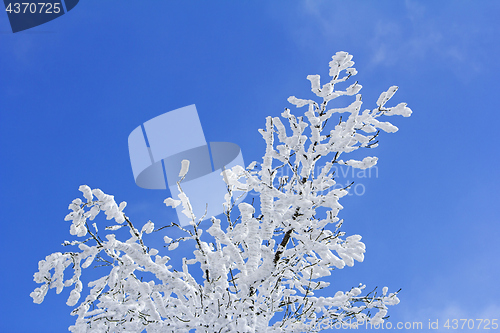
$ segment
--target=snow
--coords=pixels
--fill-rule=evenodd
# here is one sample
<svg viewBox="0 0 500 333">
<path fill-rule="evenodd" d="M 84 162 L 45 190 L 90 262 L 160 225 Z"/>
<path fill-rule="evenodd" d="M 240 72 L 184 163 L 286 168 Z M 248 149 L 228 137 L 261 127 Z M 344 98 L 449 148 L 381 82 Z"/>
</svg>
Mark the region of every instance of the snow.
<svg viewBox="0 0 500 333">
<path fill-rule="evenodd" d="M 336 90 L 335 85 L 357 74 L 351 55 L 346 52 L 337 52 L 329 63 L 331 80 L 321 86 L 320 75 L 309 75 L 311 90 L 321 101 L 291 97 L 287 100 L 298 108 L 309 106 L 303 116 L 295 116 L 288 108 L 278 117 L 266 117 L 266 128 L 259 130 L 267 146 L 261 164 L 253 161 L 246 169 L 240 165 L 224 170 L 221 175 L 228 187 L 225 205 L 227 223 L 212 217 L 212 225 L 205 234 L 197 223 L 189 199 L 182 189 L 182 182 L 189 169 L 189 160 L 183 160 L 177 184 L 180 193 L 177 198 L 164 199 L 165 206 L 176 207 L 181 206 L 192 223 L 185 228 L 173 223 L 169 226 L 179 228 L 186 236 L 177 239 L 158 233 L 152 220 L 145 223 L 139 231 L 125 214 L 126 202 L 117 205 L 113 196 L 85 185 L 79 187 L 86 202 L 78 198 L 71 202 L 65 220 L 71 222 L 70 233 L 78 239 L 64 242 L 64 246 L 72 246 L 73 251 L 53 253 L 40 261 L 33 280 L 41 285 L 30 294 L 35 303 L 42 303 L 49 289 L 55 288 L 57 293 L 74 285 L 66 304 L 75 308 L 72 313 L 77 317 L 74 325 L 69 328 L 71 332 L 125 331 L 130 332 L 188 332 L 193 329 L 199 332 L 296 332 L 313 331 L 354 320 L 354 325 L 368 321 L 374 324 L 383 322 L 389 306 L 400 303 L 396 293 L 388 293 L 388 287 L 384 287 L 381 294 L 362 295 L 366 286 L 360 285 L 349 290 L 332 292 L 333 297 L 315 297 L 314 292 L 329 285 L 322 278 L 331 274 L 334 269 L 342 269 L 363 261 L 366 248 L 360 235 L 345 235 L 338 214 L 343 207 L 338 201 L 348 193 L 348 188 L 338 188 L 332 168 L 336 163 L 364 170 L 377 164 L 377 157 L 367 156 L 360 160 L 340 160 L 341 155 L 363 148 L 373 148 L 380 130 L 390 133 L 397 131 L 397 127 L 378 118 L 395 115 L 410 117 L 411 111 L 404 102 L 388 109 L 387 104 L 398 88 L 394 85 L 381 94 L 374 109 L 361 111 L 361 85 L 355 82 L 345 90 Z M 168 251 L 176 251 L 181 241 L 191 241 L 195 248 L 190 258 L 183 258 L 182 269 L 174 269 L 169 263 L 171 257 L 163 256 L 163 247 L 149 248 L 143 238 L 143 234 L 161 235 Z M 109 273 L 84 287 L 80 279 L 83 271 L 98 260 L 109 264 Z M 234 190 L 256 192 L 259 200 L 253 205 L 243 202 L 233 208 Z M 356 96 L 347 107 L 328 109 L 328 102 L 340 96 Z M 190 265 L 199 265 L 203 275 L 202 282 L 197 281 L 189 271 Z M 101 211 L 117 224 L 95 221 L 90 229 L 87 221 L 96 219 Z M 130 238 L 122 241 L 113 232 L 123 227 L 129 230 Z M 278 169 L 287 169 L 288 176 L 278 176 Z M 336 115 L 342 115 L 341 119 L 330 120 L 328 129 L 325 122 Z M 65 271 L 72 271 L 71 277 L 65 280 Z M 276 315 L 280 320 L 273 324 L 269 323 Z M 313 172 L 322 164 L 319 174 Z"/>
<path fill-rule="evenodd" d="M 143 227 L 141 230 L 141 234 L 142 233 L 150 234 L 154 229 L 154 223 L 150 221 L 148 221 Z"/>
<path fill-rule="evenodd" d="M 181 163 L 181 169 L 179 175 L 180 178 L 184 178 L 187 173 L 189 169 L 190 162 L 191 161 L 183 159 Z"/>
</svg>

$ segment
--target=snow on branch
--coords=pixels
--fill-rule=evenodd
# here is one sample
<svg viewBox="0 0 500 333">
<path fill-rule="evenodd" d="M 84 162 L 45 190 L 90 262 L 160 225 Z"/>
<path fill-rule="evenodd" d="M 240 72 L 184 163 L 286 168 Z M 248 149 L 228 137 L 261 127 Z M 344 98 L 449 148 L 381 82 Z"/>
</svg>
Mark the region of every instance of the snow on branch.
<svg viewBox="0 0 500 333">
<path fill-rule="evenodd" d="M 225 221 L 212 217 L 212 224 L 203 236 L 199 217 L 194 216 L 190 201 L 182 189 L 182 182 L 189 169 L 189 160 L 182 161 L 177 185 L 180 192 L 178 198 L 167 198 L 164 203 L 172 208 L 182 205 L 183 211 L 191 220 L 191 224 L 185 228 L 175 223 L 155 229 L 155 224 L 149 221 L 138 229 L 124 213 L 125 201 L 118 205 L 112 196 L 84 185 L 79 188 L 86 202 L 78 198 L 69 205 L 70 212 L 64 220 L 71 221 L 70 233 L 78 239 L 63 242 L 73 251 L 53 253 L 40 261 L 33 280 L 41 285 L 30 294 L 35 303 L 41 303 L 49 290 L 55 288 L 57 293 L 68 287 L 73 287 L 66 304 L 74 308 L 71 314 L 77 317 L 74 325 L 69 328 L 71 332 L 191 332 L 286 332 L 320 331 L 339 323 L 355 328 L 369 320 L 374 325 L 386 319 L 388 306 L 399 303 L 397 292 L 389 293 L 386 286 L 379 295 L 375 290 L 363 295 L 366 286 L 361 284 L 346 291 L 331 292 L 329 297 L 316 296 L 317 291 L 329 287 L 330 283 L 322 279 L 335 271 L 363 261 L 366 248 L 359 235 L 346 236 L 338 215 L 343 206 L 338 201 L 348 193 L 350 187 L 338 188 L 333 170 L 335 164 L 365 169 L 377 164 L 377 157 L 343 161 L 339 156 L 362 148 L 375 148 L 380 131 L 391 133 L 398 130 L 392 123 L 378 120 L 383 116 L 411 116 L 411 111 L 404 102 L 390 108 L 385 106 L 398 89 L 394 86 L 381 94 L 374 109 L 361 111 L 361 86 L 356 81 L 344 90 L 336 90 L 335 85 L 357 74 L 350 53 L 338 52 L 331 58 L 329 74 L 332 80 L 321 86 L 319 75 L 308 75 L 312 91 L 321 101 L 291 97 L 287 100 L 298 108 L 308 105 L 308 110 L 297 117 L 287 108 L 280 117 L 267 117 L 264 129 L 259 130 L 267 146 L 260 165 L 253 161 L 247 168 L 236 166 L 221 173 L 228 190 L 224 203 Z M 173 268 L 168 253 L 175 250 L 182 241 L 192 242 L 194 248 L 192 256 L 183 258 L 181 267 Z M 107 270 L 102 277 L 84 286 L 81 280 L 82 271 L 93 264 Z M 241 203 L 235 208 L 234 191 L 255 191 L 258 197 L 256 204 Z M 350 104 L 342 108 L 327 108 L 328 102 L 340 96 L 356 96 Z M 159 249 L 148 247 L 144 235 L 163 237 L 164 247 Z M 114 224 L 95 222 L 89 225 L 102 211 Z M 171 238 L 167 227 L 178 228 L 185 236 L 175 239 Z M 197 264 L 203 275 L 197 280 L 190 272 L 188 267 Z M 129 238 L 122 242 L 121 237 L 124 229 L 128 229 Z M 280 170 L 287 170 L 287 176 L 278 176 Z"/>
</svg>

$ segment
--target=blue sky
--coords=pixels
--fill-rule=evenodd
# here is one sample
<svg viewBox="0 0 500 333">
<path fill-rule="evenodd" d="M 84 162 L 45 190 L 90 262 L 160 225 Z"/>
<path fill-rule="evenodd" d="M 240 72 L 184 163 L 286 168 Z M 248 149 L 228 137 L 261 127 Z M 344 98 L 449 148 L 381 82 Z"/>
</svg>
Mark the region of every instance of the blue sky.
<svg viewBox="0 0 500 333">
<path fill-rule="evenodd" d="M 495 1 L 175 1 L 109 1 L 86 0 L 62 17 L 30 30 L 12 34 L 5 14 L 0 14 L 0 202 L 2 215 L 0 332 L 64 332 L 75 321 L 65 303 L 69 290 L 57 296 L 52 289 L 41 305 L 34 304 L 28 294 L 38 285 L 32 280 L 38 261 L 53 252 L 66 250 L 59 244 L 69 238 L 69 222 L 63 221 L 69 202 L 80 195 L 78 188 L 82 183 L 114 195 L 117 201 L 127 201 L 126 214 L 140 226 L 149 219 L 158 224 L 175 219 L 175 213 L 163 205 L 167 192 L 141 189 L 134 184 L 126 140 L 133 129 L 157 115 L 191 104 L 196 104 L 207 141 L 225 141 L 239 144 L 246 162 L 260 159 L 266 147 L 257 130 L 264 126 L 266 115 L 277 116 L 288 106 L 296 115 L 304 111 L 288 104 L 287 97 L 313 98 L 306 75 L 319 73 L 325 81 L 331 56 L 338 51 L 353 53 L 365 108 L 373 108 L 379 94 L 393 84 L 401 87 L 390 103 L 407 102 L 414 114 L 409 118 L 390 119 L 401 130 L 394 134 L 381 134 L 379 147 L 364 154 L 379 156 L 378 175 L 356 180 L 364 189 L 363 195 L 352 195 L 341 200 L 345 232 L 362 235 L 367 248 L 364 262 L 332 273 L 330 291 L 346 290 L 362 281 L 368 288 L 388 286 L 392 291 L 402 288 L 400 304 L 389 309 L 391 323 L 439 320 L 440 328 L 446 319 L 500 319 L 499 295 L 500 251 L 498 151 L 497 124 L 500 118 L 497 108 L 500 42 L 499 3 Z"/>
</svg>

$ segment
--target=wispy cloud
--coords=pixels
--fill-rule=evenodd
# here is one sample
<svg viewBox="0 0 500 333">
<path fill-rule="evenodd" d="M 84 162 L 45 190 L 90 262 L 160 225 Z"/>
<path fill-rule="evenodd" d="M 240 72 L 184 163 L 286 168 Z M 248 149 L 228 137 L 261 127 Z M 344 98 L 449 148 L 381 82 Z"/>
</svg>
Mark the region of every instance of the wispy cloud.
<svg viewBox="0 0 500 333">
<path fill-rule="evenodd" d="M 451 330 L 471 329 L 477 330 L 479 328 L 480 330 L 487 329 L 493 329 L 492 324 L 499 321 L 500 306 L 496 304 L 491 303 L 480 306 L 473 304 L 469 306 L 460 305 L 455 303 L 451 303 L 444 307 L 429 307 L 416 312 L 407 313 L 403 317 L 405 322 L 422 322 L 423 329 L 428 329 L 430 324 L 433 332 L 448 332 Z"/>
<path fill-rule="evenodd" d="M 371 55 L 371 64 L 375 66 L 386 65 L 391 67 L 396 65 L 411 68 L 418 68 L 417 64 L 427 61 L 438 61 L 446 66 L 457 75 L 461 75 L 463 66 L 467 66 L 468 70 L 477 71 L 481 70 L 481 65 L 476 62 L 470 62 L 470 55 L 475 49 L 475 44 L 482 38 L 485 27 L 475 27 L 474 22 L 480 18 L 475 17 L 463 23 L 462 16 L 466 16 L 467 8 L 446 7 L 442 5 L 435 5 L 409 0 L 398 4 L 382 5 L 376 2 L 353 2 L 349 4 L 319 0 L 315 1 L 306 0 L 296 9 L 309 18 L 292 27 L 299 43 L 306 44 L 311 40 L 317 41 L 322 39 L 322 45 L 333 44 L 337 45 L 351 43 L 365 49 L 366 54 Z M 304 36 L 305 32 L 309 35 L 309 39 Z"/>
</svg>

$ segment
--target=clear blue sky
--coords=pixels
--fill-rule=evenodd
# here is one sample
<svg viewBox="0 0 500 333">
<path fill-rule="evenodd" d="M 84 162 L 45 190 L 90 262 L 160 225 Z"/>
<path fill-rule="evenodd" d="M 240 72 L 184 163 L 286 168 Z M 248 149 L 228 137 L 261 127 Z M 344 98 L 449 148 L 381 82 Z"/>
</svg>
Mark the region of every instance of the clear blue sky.
<svg viewBox="0 0 500 333">
<path fill-rule="evenodd" d="M 168 193 L 141 189 L 134 184 L 126 140 L 130 132 L 145 121 L 176 108 L 196 104 L 207 140 L 236 142 L 241 148 L 246 162 L 260 160 L 265 147 L 257 128 L 263 128 L 266 115 L 278 116 L 286 106 L 297 114 L 304 111 L 288 105 L 287 96 L 313 98 L 306 75 L 318 74 L 327 79 L 329 58 L 338 50 L 353 53 L 365 108 L 373 108 L 379 94 L 393 84 L 401 87 L 391 103 L 407 102 L 413 111 L 412 117 L 392 119 L 401 131 L 380 136 L 380 146 L 365 153 L 379 157 L 378 176 L 356 180 L 365 187 L 363 195 L 344 198 L 341 214 L 347 234 L 361 234 L 367 247 L 366 260 L 331 275 L 331 291 L 346 290 L 362 281 L 368 288 L 388 286 L 392 291 L 402 288 L 400 305 L 390 308 L 391 323 L 436 320 L 442 325 L 446 319 L 500 319 L 500 275 L 499 176 L 498 109 L 500 36 L 499 1 L 152 1 L 84 0 L 66 15 L 33 29 L 12 35 L 5 12 L 0 14 L 0 205 L 1 217 L 0 332 L 65 332 L 75 319 L 65 304 L 69 290 L 57 296 L 53 288 L 41 305 L 34 304 L 28 294 L 38 285 L 32 280 L 38 261 L 53 252 L 66 250 L 59 244 L 69 238 L 69 222 L 63 221 L 69 202 L 80 195 L 78 185 L 85 184 L 114 195 L 117 201 L 128 201 L 127 214 L 140 225 L 150 219 L 159 225 L 176 217 L 161 203 Z"/>
</svg>

